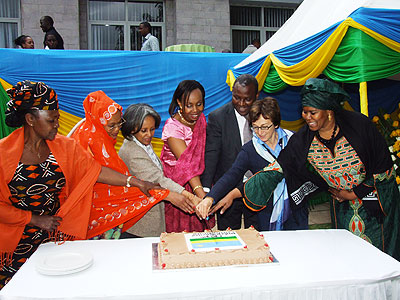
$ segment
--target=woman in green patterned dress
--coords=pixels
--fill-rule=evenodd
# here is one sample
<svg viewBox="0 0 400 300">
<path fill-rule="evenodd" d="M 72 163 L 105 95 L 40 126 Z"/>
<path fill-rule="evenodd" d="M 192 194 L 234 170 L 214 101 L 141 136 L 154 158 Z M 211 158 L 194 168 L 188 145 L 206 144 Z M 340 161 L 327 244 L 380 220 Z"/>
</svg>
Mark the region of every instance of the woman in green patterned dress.
<svg viewBox="0 0 400 300">
<path fill-rule="evenodd" d="M 302 90 L 302 116 L 307 124 L 293 135 L 287 146 L 280 154 L 277 160 L 262 171 L 249 179 L 245 186 L 245 201 L 248 206 L 261 207 L 281 178 L 285 177 L 291 199 L 291 203 L 294 208 L 314 194 L 325 191 L 331 194 L 331 212 L 333 228 L 346 229 L 399 260 L 400 256 L 399 204 L 400 198 L 399 192 L 395 179 L 393 164 L 386 142 L 371 121 L 360 113 L 343 110 L 340 103 L 349 99 L 348 94 L 337 85 L 329 80 L 312 78 L 307 81 Z"/>
</svg>

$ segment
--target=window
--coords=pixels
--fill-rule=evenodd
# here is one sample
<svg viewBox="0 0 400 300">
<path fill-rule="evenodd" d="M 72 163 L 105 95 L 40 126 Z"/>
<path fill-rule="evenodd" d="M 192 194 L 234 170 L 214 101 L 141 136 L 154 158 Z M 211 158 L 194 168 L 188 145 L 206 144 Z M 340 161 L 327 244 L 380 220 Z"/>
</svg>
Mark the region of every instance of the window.
<svg viewBox="0 0 400 300">
<path fill-rule="evenodd" d="M 19 1 L 11 0 L 2 0 L 0 3 L 0 48 L 12 48 L 15 46 L 13 41 L 17 38 L 19 30 L 18 29 L 20 25 L 20 10 Z"/>
<path fill-rule="evenodd" d="M 294 8 L 261 7 L 251 6 L 231 6 L 230 11 L 232 43 L 232 48 L 233 52 L 240 53 L 255 39 L 259 39 L 262 44 L 268 40 L 290 17 L 296 9 Z"/>
<path fill-rule="evenodd" d="M 162 49 L 163 41 L 162 37 L 165 36 L 164 11 L 164 1 L 154 1 L 114 0 L 90 0 L 88 12 L 89 20 L 89 48 L 96 50 L 141 50 L 142 38 L 138 31 L 139 25 L 142 21 L 148 21 L 152 26 L 152 34 L 157 37 L 160 43 L 160 49 Z"/>
</svg>

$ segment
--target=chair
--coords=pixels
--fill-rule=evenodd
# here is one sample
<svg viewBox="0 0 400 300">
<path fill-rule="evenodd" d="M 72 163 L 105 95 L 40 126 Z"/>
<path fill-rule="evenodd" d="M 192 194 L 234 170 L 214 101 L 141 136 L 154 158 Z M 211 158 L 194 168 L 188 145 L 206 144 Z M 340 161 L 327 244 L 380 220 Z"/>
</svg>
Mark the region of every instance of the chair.
<svg viewBox="0 0 400 300">
<path fill-rule="evenodd" d="M 84 118 L 82 119 L 77 123 L 75 125 L 70 131 L 67 135 L 67 137 L 71 137 L 71 136 L 78 127 L 79 129 L 79 125 L 80 127 L 84 121 L 85 122 L 86 119 Z"/>
</svg>

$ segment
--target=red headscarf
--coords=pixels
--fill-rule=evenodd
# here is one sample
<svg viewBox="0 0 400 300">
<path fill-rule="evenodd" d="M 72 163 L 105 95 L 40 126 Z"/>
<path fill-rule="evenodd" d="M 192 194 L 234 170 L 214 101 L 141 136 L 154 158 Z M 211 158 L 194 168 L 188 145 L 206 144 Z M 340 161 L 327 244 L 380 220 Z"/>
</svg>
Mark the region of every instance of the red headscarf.
<svg viewBox="0 0 400 300">
<path fill-rule="evenodd" d="M 170 191 L 164 190 L 150 191 L 153 197 L 149 198 L 144 195 L 138 188 L 128 188 L 120 186 L 112 186 L 100 183 L 96 183 L 94 187 L 93 198 L 93 207 L 91 212 L 88 235 L 88 238 L 98 235 L 114 227 L 124 223 L 124 231 L 136 223 L 151 207 L 165 198 Z M 83 102 L 86 120 L 72 136 L 86 149 L 87 149 L 93 154 L 96 161 L 100 162 L 102 166 L 105 166 L 129 176 L 128 168 L 118 155 L 114 147 L 116 140 L 109 136 L 104 127 L 114 114 L 119 111 L 122 112 L 122 107 L 115 102 L 102 91 L 97 91 L 89 94 Z"/>
</svg>

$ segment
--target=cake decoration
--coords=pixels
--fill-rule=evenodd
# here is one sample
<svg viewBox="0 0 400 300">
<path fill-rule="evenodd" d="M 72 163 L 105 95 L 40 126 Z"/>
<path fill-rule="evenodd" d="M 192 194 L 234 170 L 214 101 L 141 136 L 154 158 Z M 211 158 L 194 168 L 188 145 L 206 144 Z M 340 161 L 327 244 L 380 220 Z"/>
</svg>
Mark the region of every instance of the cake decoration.
<svg viewBox="0 0 400 300">
<path fill-rule="evenodd" d="M 274 259 L 264 238 L 258 231 L 253 228 L 236 230 L 220 231 L 213 232 L 209 231 L 188 233 L 162 233 L 159 240 L 164 241 L 158 244 L 158 264 L 163 269 L 192 268 L 222 266 L 244 264 L 256 264 L 273 262 Z"/>
<path fill-rule="evenodd" d="M 240 249 L 244 248 L 245 244 L 237 233 L 233 231 L 219 231 L 217 232 L 202 232 L 186 233 L 184 234 L 188 248 L 189 250 L 193 249 L 203 252 L 216 250 L 221 248 L 223 250 L 236 249 Z"/>
</svg>

